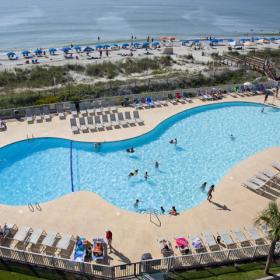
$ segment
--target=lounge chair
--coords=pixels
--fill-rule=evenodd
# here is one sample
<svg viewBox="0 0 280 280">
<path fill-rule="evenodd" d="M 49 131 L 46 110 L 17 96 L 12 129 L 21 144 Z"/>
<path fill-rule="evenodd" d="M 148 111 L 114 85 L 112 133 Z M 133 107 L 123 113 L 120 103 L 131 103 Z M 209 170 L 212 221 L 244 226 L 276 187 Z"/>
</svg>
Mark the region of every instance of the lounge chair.
<svg viewBox="0 0 280 280">
<path fill-rule="evenodd" d="M 117 114 L 120 125 L 125 126 L 129 125 L 127 124 L 129 123 L 125 120 L 122 112 L 120 112 Z"/>
<path fill-rule="evenodd" d="M 167 239 L 163 238 L 160 240 L 159 241 L 161 252 L 161 253 L 163 256 L 164 257 L 169 257 L 173 255 L 174 254 L 171 243 Z"/>
<path fill-rule="evenodd" d="M 133 111 L 133 117 L 136 123 L 138 123 L 140 126 L 140 124 L 144 125 L 144 121 L 140 118 L 139 113 L 138 111 Z"/>
<path fill-rule="evenodd" d="M 99 129 L 103 128 L 103 125 L 101 121 L 100 116 L 96 116 L 94 117 L 95 123 L 95 125 L 97 129 Z"/>
<path fill-rule="evenodd" d="M 82 237 L 79 237 L 76 243 L 74 255 L 74 261 L 79 262 L 84 262 L 85 255 L 86 253 L 86 249 L 85 245 L 86 239 Z"/>
<path fill-rule="evenodd" d="M 280 171 L 280 163 L 275 161 L 272 163 L 272 165 L 273 167 L 279 171 Z"/>
<path fill-rule="evenodd" d="M 213 250 L 218 249 L 219 251 L 219 246 L 217 242 L 212 233 L 208 232 L 205 232 L 203 235 L 205 240 L 207 244 L 210 249 L 211 250 Z"/>
<path fill-rule="evenodd" d="M 236 245 L 236 243 L 228 233 L 222 232 L 219 234 L 221 238 L 221 240 L 225 245 L 228 248 Z"/>
<path fill-rule="evenodd" d="M 86 125 L 85 118 L 84 117 L 80 117 L 79 119 L 80 127 L 81 131 L 84 132 L 88 132 L 88 127 Z"/>
<path fill-rule="evenodd" d="M 270 179 L 274 179 L 275 178 L 279 180 L 280 178 L 278 177 L 277 176 L 278 172 L 276 172 L 276 173 L 269 170 L 264 170 L 262 173 Z"/>
<path fill-rule="evenodd" d="M 135 99 L 134 102 L 134 108 L 137 109 L 142 109 L 143 107 L 141 101 L 139 99 Z"/>
<path fill-rule="evenodd" d="M 4 238 L 8 238 L 12 236 L 16 233 L 18 229 L 16 225 L 17 224 L 13 224 L 5 223 L 3 227 L 1 232 L 2 232 L 3 239 Z"/>
<path fill-rule="evenodd" d="M 116 117 L 116 114 L 110 114 L 110 118 L 112 126 L 116 126 L 114 127 L 119 126 L 120 126 L 120 124 Z"/>
<path fill-rule="evenodd" d="M 269 180 L 269 179 L 265 181 L 259 179 L 255 177 L 248 179 L 253 183 L 259 186 L 260 188 L 265 186 L 266 184 Z"/>
<path fill-rule="evenodd" d="M 176 99 L 173 98 L 175 97 L 171 94 L 168 94 L 168 98 L 170 103 L 174 105 L 177 105 L 178 103 Z"/>
<path fill-rule="evenodd" d="M 94 111 L 93 104 L 90 102 L 86 102 L 85 104 L 87 111 L 89 115 L 94 115 Z"/>
<path fill-rule="evenodd" d="M 107 128 L 112 127 L 112 126 L 108 118 L 108 117 L 107 113 L 106 115 L 102 115 L 102 122 L 104 127 Z"/>
<path fill-rule="evenodd" d="M 243 186 L 245 186 L 245 187 L 254 191 L 257 191 L 262 187 L 258 185 L 253 183 L 253 182 L 248 181 L 244 183 L 243 182 Z"/>
<path fill-rule="evenodd" d="M 168 102 L 163 98 L 165 97 L 160 96 L 158 97 L 159 103 L 163 106 L 168 106 Z"/>
<path fill-rule="evenodd" d="M 31 227 L 27 226 L 22 226 L 24 227 L 20 227 L 17 232 L 13 238 L 15 240 L 21 242 L 25 242 L 28 236 L 31 232 L 32 231 Z"/>
<path fill-rule="evenodd" d="M 263 243 L 264 239 L 263 240 L 263 236 L 261 236 L 255 227 L 249 226 L 244 228 L 246 229 L 246 230 L 250 235 L 250 236 L 252 239 L 253 240 L 257 243 L 255 244 L 262 243 Z"/>
<path fill-rule="evenodd" d="M 155 104 L 152 98 L 152 96 L 151 98 L 150 96 L 146 98 L 146 103 L 148 106 L 148 108 L 152 108 L 155 107 Z"/>
<path fill-rule="evenodd" d="M 92 131 L 96 129 L 95 123 L 93 122 L 93 118 L 94 117 L 90 116 L 87 118 L 88 128 Z"/>
<path fill-rule="evenodd" d="M 36 121 L 39 122 L 43 121 L 42 113 L 41 112 L 40 108 L 35 108 L 34 112 L 35 118 Z"/>
<path fill-rule="evenodd" d="M 33 118 L 33 114 L 31 109 L 29 108 L 27 108 L 26 111 L 26 119 L 28 123 L 32 123 L 34 119 Z"/>
<path fill-rule="evenodd" d="M 176 92 L 175 95 L 176 98 L 178 102 L 182 103 L 183 104 L 187 103 L 186 102 L 183 98 L 180 92 Z"/>
<path fill-rule="evenodd" d="M 51 121 L 51 117 L 49 107 L 48 106 L 44 106 L 43 108 L 44 118 L 46 121 Z"/>
<path fill-rule="evenodd" d="M 80 112 L 83 116 L 87 116 L 87 107 L 85 102 L 80 102 L 82 103 L 79 103 Z"/>
<path fill-rule="evenodd" d="M 234 229 L 236 230 L 233 230 L 234 235 L 237 242 L 238 241 L 242 246 L 244 245 L 248 245 L 249 241 L 246 237 L 244 233 L 239 229 Z"/>
<path fill-rule="evenodd" d="M 128 123 L 131 124 L 135 124 L 136 121 L 133 119 L 132 120 L 131 113 L 128 111 L 127 111 L 123 114 L 125 114 L 125 118 Z"/>
<path fill-rule="evenodd" d="M 74 236 L 72 235 L 68 235 L 69 234 L 65 235 L 62 235 L 61 238 L 56 245 L 56 248 L 63 250 L 67 250 L 69 248 L 70 244 L 70 243 L 74 238 Z"/>
<path fill-rule="evenodd" d="M 118 108 L 115 106 L 111 106 L 110 109 L 111 113 L 117 113 L 118 112 Z"/>
<path fill-rule="evenodd" d="M 44 247 L 45 245 L 45 251 L 48 247 L 49 248 L 53 247 L 54 244 L 59 235 L 57 234 L 59 233 L 53 232 L 48 232 L 45 238 L 43 239 L 42 244 Z"/>
<path fill-rule="evenodd" d="M 189 247 L 189 243 L 187 239 L 183 237 L 177 237 L 176 239 L 175 237 L 176 245 L 182 255 L 184 255 L 188 254 L 190 249 Z"/>
<path fill-rule="evenodd" d="M 63 109 L 63 105 L 61 104 L 57 104 L 56 106 L 59 118 L 60 119 L 65 119 L 65 113 Z"/>
<path fill-rule="evenodd" d="M 70 121 L 71 129 L 73 133 L 78 133 L 79 131 L 79 127 L 78 129 L 77 123 L 75 118 L 71 118 Z"/>
<path fill-rule="evenodd" d="M 78 113 L 76 107 L 77 106 L 73 103 L 70 103 L 70 109 L 71 113 L 74 118 L 77 117 L 78 117 Z"/>
<path fill-rule="evenodd" d="M 98 101 L 94 103 L 93 106 L 95 109 L 95 113 L 98 114 L 102 114 L 102 108 L 103 110 L 101 103 L 102 102 L 98 102 Z"/>
<path fill-rule="evenodd" d="M 195 252 L 199 253 L 202 252 L 207 251 L 205 246 L 202 240 L 199 236 L 195 235 L 195 236 L 190 235 L 189 238 L 191 245 L 191 246 L 195 251 Z"/>
<path fill-rule="evenodd" d="M 27 241 L 29 242 L 27 243 L 36 244 L 37 244 L 39 240 L 42 235 L 46 235 L 46 232 L 44 230 L 40 229 L 37 229 L 33 230 L 33 231 Z"/>
<path fill-rule="evenodd" d="M 104 251 L 105 243 L 103 239 L 104 238 L 97 238 L 93 239 L 93 244 L 92 255 L 92 259 L 95 260 L 100 260 L 104 259 Z"/>
<path fill-rule="evenodd" d="M 187 92 L 183 92 L 183 97 L 188 103 L 192 103 L 193 102 L 191 98 L 190 98 L 188 93 Z"/>
</svg>

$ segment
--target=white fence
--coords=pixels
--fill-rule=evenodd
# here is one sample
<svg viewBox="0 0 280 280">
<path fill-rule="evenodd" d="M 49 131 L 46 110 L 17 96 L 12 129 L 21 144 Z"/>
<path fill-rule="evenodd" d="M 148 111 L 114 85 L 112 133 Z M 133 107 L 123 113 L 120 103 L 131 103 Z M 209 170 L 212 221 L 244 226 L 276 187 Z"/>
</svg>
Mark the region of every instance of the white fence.
<svg viewBox="0 0 280 280">
<path fill-rule="evenodd" d="M 133 263 L 114 266 L 110 266 L 85 262 L 76 262 L 72 260 L 23 251 L 0 246 L 0 258 L 6 260 L 37 266 L 70 272 L 93 276 L 97 278 L 108 279 L 118 279 L 137 276 L 143 273 L 152 273 L 162 271 L 164 272 L 185 269 L 196 268 L 206 266 L 226 264 L 230 263 L 256 259 L 267 256 L 270 245 L 266 244 L 264 245 L 252 246 L 233 249 L 226 249 L 219 251 L 196 254 L 185 255 L 181 256 L 149 260 Z M 274 254 L 279 254 L 280 250 L 278 247 Z"/>
</svg>

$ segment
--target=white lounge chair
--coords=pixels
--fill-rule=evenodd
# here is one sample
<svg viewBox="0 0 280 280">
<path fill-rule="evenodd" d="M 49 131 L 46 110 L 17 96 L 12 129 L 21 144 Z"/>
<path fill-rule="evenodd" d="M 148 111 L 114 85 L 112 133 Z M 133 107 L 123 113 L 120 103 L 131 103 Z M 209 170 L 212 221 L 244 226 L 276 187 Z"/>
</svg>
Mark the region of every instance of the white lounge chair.
<svg viewBox="0 0 280 280">
<path fill-rule="evenodd" d="M 116 115 L 118 116 L 118 120 L 120 124 L 120 125 L 125 126 L 129 125 L 127 124 L 129 123 L 125 120 L 122 112 L 120 112 Z"/>
<path fill-rule="evenodd" d="M 85 105 L 88 105 L 84 102 L 80 102 L 82 103 L 79 103 L 80 112 L 83 116 L 87 116 L 87 106 Z"/>
<path fill-rule="evenodd" d="M 278 172 L 273 172 L 269 170 L 264 170 L 262 173 L 270 179 L 278 178 L 277 177 Z M 279 177 L 278 179 L 280 179 Z"/>
<path fill-rule="evenodd" d="M 58 233 L 54 232 L 48 232 L 45 238 L 43 239 L 42 244 L 43 245 L 47 247 L 51 247 L 53 246 L 55 241 L 58 236 Z"/>
<path fill-rule="evenodd" d="M 42 235 L 46 235 L 46 232 L 44 230 L 40 229 L 35 229 L 31 234 L 27 241 L 32 244 L 37 244 L 38 241 Z"/>
<path fill-rule="evenodd" d="M 133 119 L 132 120 L 131 113 L 128 111 L 127 111 L 123 114 L 125 114 L 125 118 L 128 123 L 131 124 L 135 124 L 136 121 Z"/>
<path fill-rule="evenodd" d="M 213 249 L 218 248 L 219 250 L 219 246 L 217 242 L 212 233 L 208 232 L 204 232 L 206 233 L 203 233 L 204 238 L 206 242 L 210 249 Z"/>
<path fill-rule="evenodd" d="M 256 228 L 251 226 L 249 226 L 245 227 L 245 228 L 250 235 L 250 236 L 256 243 L 263 242 L 263 236 L 260 235 Z"/>
<path fill-rule="evenodd" d="M 31 109 L 29 108 L 27 108 L 26 111 L 26 119 L 28 123 L 32 123 L 33 121 L 33 114 Z"/>
<path fill-rule="evenodd" d="M 140 124 L 144 125 L 144 121 L 140 118 L 139 113 L 138 111 L 133 111 L 133 117 L 137 124 L 138 122 L 139 126 Z"/>
<path fill-rule="evenodd" d="M 112 126 L 116 126 L 115 127 L 120 125 L 120 124 L 116 117 L 116 114 L 110 114 L 110 118 Z"/>
<path fill-rule="evenodd" d="M 94 117 L 90 116 L 87 118 L 88 126 L 88 127 L 91 131 L 96 129 L 95 123 L 93 122 L 93 118 Z"/>
<path fill-rule="evenodd" d="M 280 171 L 280 163 L 275 161 L 272 163 L 272 165 L 273 167 L 279 171 Z"/>
<path fill-rule="evenodd" d="M 221 234 L 220 232 L 221 240 L 227 247 L 230 247 L 236 244 L 234 240 L 232 238 L 228 233 L 222 232 Z"/>
<path fill-rule="evenodd" d="M 76 107 L 77 106 L 73 103 L 70 103 L 70 107 L 71 113 L 74 118 L 78 117 L 78 113 Z"/>
<path fill-rule="evenodd" d="M 107 128 L 112 127 L 112 126 L 108 118 L 108 117 L 107 113 L 106 115 L 102 115 L 102 122 L 104 127 Z"/>
<path fill-rule="evenodd" d="M 248 188 L 255 191 L 259 190 L 261 187 L 261 186 L 255 184 L 252 182 L 248 181 L 244 183 L 243 182 L 243 186 L 247 187 Z"/>
<path fill-rule="evenodd" d="M 51 117 L 50 113 L 49 108 L 48 106 L 44 106 L 43 108 L 44 118 L 46 121 L 51 121 Z"/>
<path fill-rule="evenodd" d="M 84 117 L 80 117 L 79 119 L 80 127 L 81 131 L 84 132 L 88 132 L 88 127 L 86 125 L 85 118 Z"/>
<path fill-rule="evenodd" d="M 249 242 L 244 233 L 239 229 L 235 229 L 234 231 L 233 229 L 234 236 L 235 234 L 235 238 L 240 244 L 244 244 Z"/>
<path fill-rule="evenodd" d="M 72 118 L 70 120 L 71 129 L 73 133 L 78 133 L 79 131 L 79 129 L 77 125 L 76 119 Z"/>
<path fill-rule="evenodd" d="M 2 230 L 3 234 L 3 238 L 5 238 L 9 237 L 17 232 L 18 228 L 17 228 L 16 224 L 13 224 L 5 223 Z"/>
<path fill-rule="evenodd" d="M 58 242 L 56 246 L 56 248 L 64 250 L 67 250 L 70 244 L 71 240 L 73 240 L 74 236 L 73 238 L 73 235 L 62 235 L 60 240 Z"/>
<path fill-rule="evenodd" d="M 100 116 L 96 116 L 94 117 L 95 123 L 95 125 L 97 129 L 99 129 L 103 128 L 103 125 L 101 121 Z"/>
<path fill-rule="evenodd" d="M 35 118 L 36 121 L 39 122 L 43 121 L 43 119 L 40 108 L 35 108 L 34 112 Z"/>
<path fill-rule="evenodd" d="M 90 102 L 86 102 L 86 106 L 88 114 L 90 115 L 94 115 L 94 111 L 93 104 Z"/>
<path fill-rule="evenodd" d="M 65 113 L 63 109 L 63 105 L 61 104 L 57 104 L 56 106 L 59 118 L 60 119 L 65 119 Z"/>
<path fill-rule="evenodd" d="M 32 230 L 31 227 L 27 226 L 23 226 L 22 228 L 21 226 L 13 238 L 15 240 L 20 242 L 24 242 L 27 238 L 29 234 Z"/>
<path fill-rule="evenodd" d="M 95 107 L 95 113 L 98 114 L 102 114 L 102 108 L 103 110 L 101 103 L 102 102 L 97 102 L 99 101 L 95 102 L 93 106 Z"/>
</svg>

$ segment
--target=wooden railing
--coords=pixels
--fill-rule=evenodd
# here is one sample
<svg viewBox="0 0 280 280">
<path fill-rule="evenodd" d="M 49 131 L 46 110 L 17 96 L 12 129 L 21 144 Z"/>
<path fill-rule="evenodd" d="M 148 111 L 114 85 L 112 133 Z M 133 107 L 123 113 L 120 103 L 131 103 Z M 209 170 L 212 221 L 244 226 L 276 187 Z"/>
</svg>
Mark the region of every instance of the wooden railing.
<svg viewBox="0 0 280 280">
<path fill-rule="evenodd" d="M 138 276 L 144 273 L 164 272 L 173 271 L 181 269 L 192 269 L 206 266 L 219 265 L 249 260 L 253 260 L 267 256 L 270 244 L 265 244 L 261 245 L 231 249 L 225 249 L 220 251 L 210 252 L 157 259 L 148 260 L 139 262 L 113 266 L 83 262 L 77 262 L 72 260 L 66 259 L 24 251 L 9 248 L 0 246 L 0 259 L 48 268 L 86 275 L 104 279 L 120 279 Z M 275 254 L 279 255 L 280 251 L 279 247 L 276 246 Z"/>
</svg>

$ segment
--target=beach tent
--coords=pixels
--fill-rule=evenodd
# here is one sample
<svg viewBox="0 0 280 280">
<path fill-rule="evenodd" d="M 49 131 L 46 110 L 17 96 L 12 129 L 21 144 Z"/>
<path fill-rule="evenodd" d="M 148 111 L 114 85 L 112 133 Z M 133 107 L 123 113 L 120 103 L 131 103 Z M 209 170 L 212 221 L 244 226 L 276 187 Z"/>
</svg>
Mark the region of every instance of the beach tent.
<svg viewBox="0 0 280 280">
<path fill-rule="evenodd" d="M 81 52 L 81 47 L 79 46 L 74 46 L 75 51 L 77 52 Z"/>
<path fill-rule="evenodd" d="M 42 55 L 43 53 L 44 52 L 40 49 L 36 49 L 35 51 L 34 49 L 34 54 L 38 56 L 38 55 Z"/>
<path fill-rule="evenodd" d="M 7 55 L 10 60 L 15 60 L 16 58 L 16 53 L 14 52 L 8 52 Z"/>
<path fill-rule="evenodd" d="M 156 41 L 152 43 L 152 47 L 153 45 L 155 47 L 160 45 L 160 43 Z"/>
<path fill-rule="evenodd" d="M 86 47 L 85 47 L 83 51 L 87 53 L 94 51 L 94 48 L 88 46 Z"/>
<path fill-rule="evenodd" d="M 142 45 L 143 48 L 148 48 L 150 45 L 150 43 L 148 42 L 144 42 Z"/>
<path fill-rule="evenodd" d="M 72 50 L 70 47 L 63 47 L 61 50 L 65 53 L 67 53 Z"/>
<path fill-rule="evenodd" d="M 123 49 L 124 48 L 129 47 L 129 44 L 127 43 L 123 43 L 125 44 L 122 44 Z"/>
<path fill-rule="evenodd" d="M 50 54 L 53 55 L 56 53 L 57 49 L 55 48 L 50 48 L 49 51 Z"/>
</svg>

